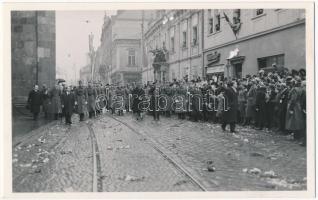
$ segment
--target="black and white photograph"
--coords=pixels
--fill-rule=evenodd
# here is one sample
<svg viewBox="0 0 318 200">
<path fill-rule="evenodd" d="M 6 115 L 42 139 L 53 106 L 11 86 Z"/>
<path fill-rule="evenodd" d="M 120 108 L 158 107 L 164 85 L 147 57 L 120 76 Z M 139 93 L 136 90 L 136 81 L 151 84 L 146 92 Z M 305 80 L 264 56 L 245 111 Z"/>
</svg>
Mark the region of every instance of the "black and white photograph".
<svg viewBox="0 0 318 200">
<path fill-rule="evenodd" d="M 259 3 L 250 7 L 240 4 L 217 6 L 212 3 L 201 6 L 186 6 L 180 3 L 171 7 L 154 4 L 151 8 L 142 5 L 120 6 L 102 6 L 95 8 L 69 9 L 65 7 L 9 7 L 7 54 L 9 66 L 4 66 L 8 73 L 8 92 L 9 128 L 5 133 L 10 171 L 10 189 L 13 194 L 50 194 L 128 192 L 207 192 L 261 192 L 269 194 L 277 192 L 303 192 L 304 196 L 313 191 L 314 177 L 314 121 L 310 120 L 314 115 L 313 93 L 307 87 L 313 88 L 313 49 L 308 46 L 308 37 L 313 38 L 308 31 L 312 25 L 311 4 L 304 6 L 277 4 L 266 5 Z"/>
</svg>

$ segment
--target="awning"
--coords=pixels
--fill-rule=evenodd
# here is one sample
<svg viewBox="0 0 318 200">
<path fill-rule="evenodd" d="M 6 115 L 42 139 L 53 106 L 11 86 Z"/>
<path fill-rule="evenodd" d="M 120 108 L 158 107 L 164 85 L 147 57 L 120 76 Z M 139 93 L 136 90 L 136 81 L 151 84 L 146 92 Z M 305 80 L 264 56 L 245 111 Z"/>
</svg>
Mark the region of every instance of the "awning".
<svg viewBox="0 0 318 200">
<path fill-rule="evenodd" d="M 224 65 L 225 66 L 223 63 L 222 65 L 210 66 L 212 67 L 207 67 L 207 72 L 205 73 L 210 74 L 224 72 L 224 67 L 225 69 Z"/>
</svg>

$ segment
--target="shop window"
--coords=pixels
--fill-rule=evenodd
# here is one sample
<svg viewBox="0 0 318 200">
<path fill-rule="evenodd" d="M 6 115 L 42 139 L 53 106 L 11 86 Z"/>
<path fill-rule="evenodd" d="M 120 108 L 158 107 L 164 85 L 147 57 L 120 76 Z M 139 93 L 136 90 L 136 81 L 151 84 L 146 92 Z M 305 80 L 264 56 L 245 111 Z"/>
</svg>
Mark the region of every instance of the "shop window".
<svg viewBox="0 0 318 200">
<path fill-rule="evenodd" d="M 136 62 L 135 64 L 135 50 L 129 50 L 128 53 L 128 64 L 131 66 L 135 66 Z"/>
<path fill-rule="evenodd" d="M 194 26 L 193 29 L 193 45 L 197 45 L 198 41 L 197 38 L 198 40 L 198 33 L 197 26 Z"/>
<path fill-rule="evenodd" d="M 188 32 L 184 31 L 182 33 L 182 47 L 185 48 L 187 47 L 187 33 Z"/>
<path fill-rule="evenodd" d="M 270 67 L 274 64 L 276 64 L 277 67 L 284 67 L 284 54 L 280 54 L 280 55 L 269 56 L 269 57 L 258 58 L 258 65 L 259 69 L 266 68 L 266 67 Z"/>
<path fill-rule="evenodd" d="M 264 14 L 264 9 L 256 9 L 256 16 L 258 16 Z"/>
</svg>

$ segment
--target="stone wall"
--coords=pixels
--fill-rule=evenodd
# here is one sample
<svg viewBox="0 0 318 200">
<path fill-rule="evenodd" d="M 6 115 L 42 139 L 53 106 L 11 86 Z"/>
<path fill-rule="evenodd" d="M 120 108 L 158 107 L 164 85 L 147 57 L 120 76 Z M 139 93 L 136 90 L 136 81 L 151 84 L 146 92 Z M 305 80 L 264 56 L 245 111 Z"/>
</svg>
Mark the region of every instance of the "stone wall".
<svg viewBox="0 0 318 200">
<path fill-rule="evenodd" d="M 54 86 L 55 82 L 56 69 L 55 40 L 55 11 L 11 11 L 11 53 L 12 91 L 12 102 L 26 100 L 29 92 L 37 81 L 39 85 L 45 84 L 49 87 Z"/>
</svg>

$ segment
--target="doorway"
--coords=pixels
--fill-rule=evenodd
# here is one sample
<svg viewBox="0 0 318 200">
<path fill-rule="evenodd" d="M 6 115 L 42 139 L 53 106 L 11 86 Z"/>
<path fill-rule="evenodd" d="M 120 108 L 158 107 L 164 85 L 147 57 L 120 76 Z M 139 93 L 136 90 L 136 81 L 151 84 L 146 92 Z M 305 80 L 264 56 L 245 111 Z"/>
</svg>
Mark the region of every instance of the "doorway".
<svg viewBox="0 0 318 200">
<path fill-rule="evenodd" d="M 238 63 L 234 65 L 234 70 L 235 78 L 242 78 L 242 63 Z"/>
</svg>

